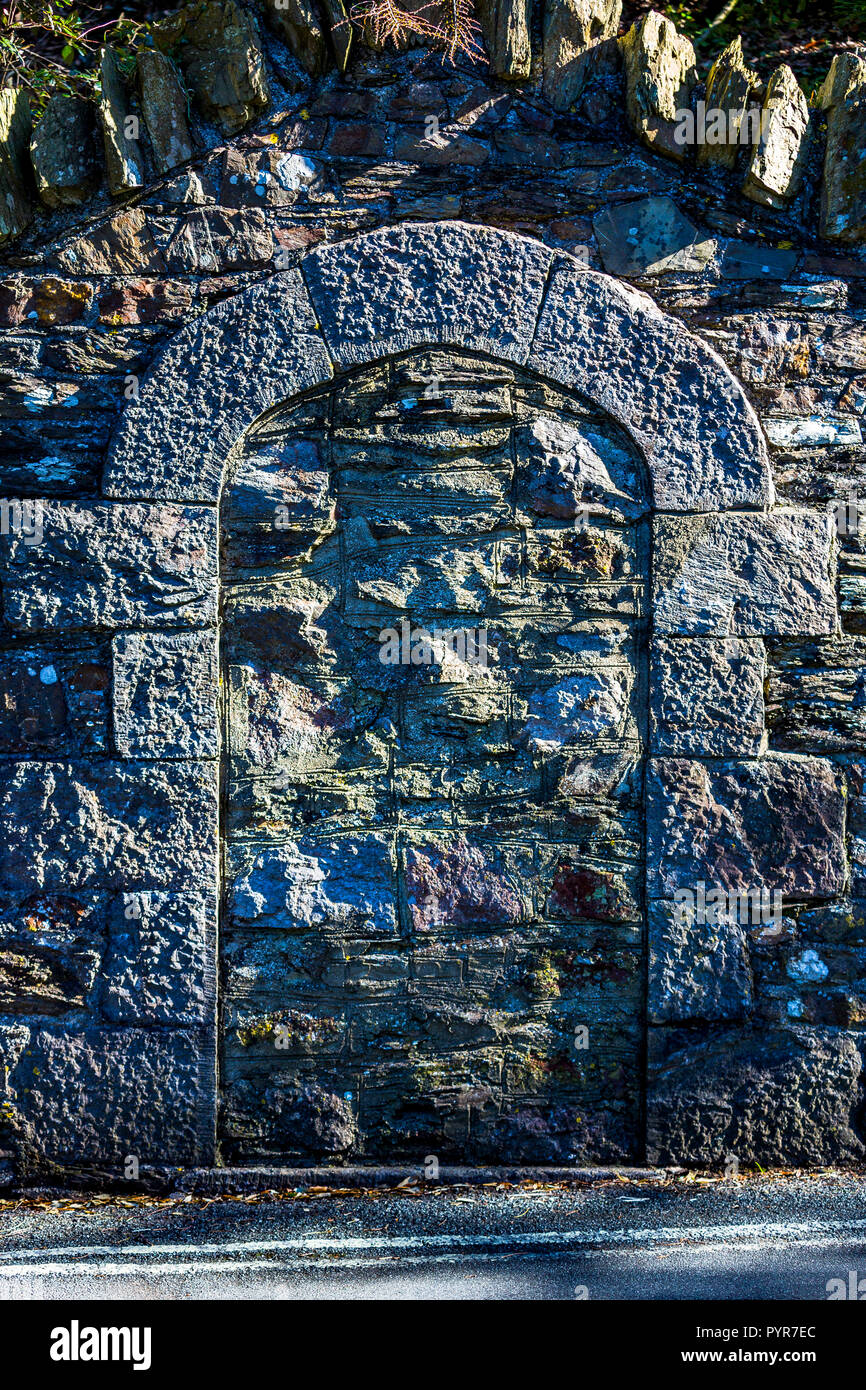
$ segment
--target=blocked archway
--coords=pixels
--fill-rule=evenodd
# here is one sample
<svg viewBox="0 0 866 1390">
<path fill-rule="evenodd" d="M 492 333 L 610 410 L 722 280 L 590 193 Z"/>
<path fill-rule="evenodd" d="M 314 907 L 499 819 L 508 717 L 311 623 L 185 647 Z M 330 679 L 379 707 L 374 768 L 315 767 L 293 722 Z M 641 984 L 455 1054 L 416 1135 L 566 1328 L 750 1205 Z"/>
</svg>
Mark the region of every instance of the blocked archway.
<svg viewBox="0 0 866 1390">
<path fill-rule="evenodd" d="M 163 1158 L 212 1160 L 216 1133 L 216 910 L 219 899 L 217 665 L 218 508 L 224 471 L 239 440 L 267 412 L 341 379 L 347 372 L 415 350 L 451 346 L 524 369 L 579 396 L 621 430 L 645 464 L 655 516 L 651 599 L 653 643 L 647 704 L 650 746 L 646 832 L 650 1053 L 660 1079 L 649 1088 L 650 1150 L 661 1155 L 676 1147 L 683 1086 L 665 1049 L 679 1026 L 697 1018 L 736 1031 L 750 1018 L 750 982 L 744 942 L 735 931 L 701 954 L 689 933 L 671 925 L 665 907 L 678 886 L 710 871 L 736 886 L 745 876 L 775 874 L 788 893 L 825 892 L 841 873 L 833 851 L 838 796 L 829 767 L 820 759 L 767 756 L 762 704 L 763 636 L 830 632 L 836 621 L 828 517 L 775 507 L 763 438 L 743 390 L 717 356 L 642 295 L 528 239 L 456 222 L 386 229 L 317 250 L 299 265 L 227 301 L 178 334 L 160 355 L 119 423 L 92 523 L 152 536 L 172 560 L 151 580 L 146 603 L 118 599 L 114 663 L 116 774 L 126 805 L 154 809 L 165 821 L 165 844 L 149 859 L 129 852 L 115 886 L 153 896 L 151 929 L 123 943 L 130 977 L 146 969 L 163 980 L 184 941 L 183 1008 L 158 1015 L 159 1035 L 146 1035 L 149 1060 L 135 1096 L 116 1105 L 118 1146 L 124 1146 L 124 1105 L 137 1124 L 152 1081 Z M 59 627 L 68 619 L 49 572 L 30 570 L 23 550 L 19 583 L 7 586 L 8 613 L 25 631 L 35 605 Z M 803 840 L 776 848 L 760 811 L 778 797 L 802 806 Z M 174 693 L 169 716 L 148 724 L 142 690 L 166 682 Z M 101 1043 L 106 1064 L 129 1041 L 107 1031 Z M 44 765 L 21 771 L 23 796 L 47 775 Z M 744 852 L 733 853 L 725 829 L 743 828 Z M 56 503 L 57 527 L 79 525 Z M 51 795 L 64 795 L 59 772 Z M 731 717 L 712 718 L 721 703 Z M 708 842 L 707 823 L 721 827 Z"/>
</svg>

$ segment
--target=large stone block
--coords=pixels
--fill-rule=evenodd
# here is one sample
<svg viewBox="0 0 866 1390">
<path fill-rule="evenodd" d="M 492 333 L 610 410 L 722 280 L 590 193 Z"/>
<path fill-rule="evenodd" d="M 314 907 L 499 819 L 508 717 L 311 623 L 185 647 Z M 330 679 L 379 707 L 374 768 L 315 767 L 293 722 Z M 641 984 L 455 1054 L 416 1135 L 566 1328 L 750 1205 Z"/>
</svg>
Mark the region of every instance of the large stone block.
<svg viewBox="0 0 866 1390">
<path fill-rule="evenodd" d="M 0 537 L 0 570 L 3 580 L 5 617 L 13 627 L 26 631 L 80 627 L 110 628 L 214 623 L 217 609 L 217 517 L 214 509 L 158 503 L 116 504 L 41 502 L 41 536 L 37 543 L 19 531 Z"/>
<path fill-rule="evenodd" d="M 679 113 L 690 109 L 692 91 L 697 79 L 694 49 L 689 39 L 679 34 L 671 21 L 654 10 L 637 21 L 620 41 L 626 75 L 626 106 L 631 124 L 641 141 L 651 149 L 681 161 L 687 157 L 687 146 L 679 137 Z"/>
<path fill-rule="evenodd" d="M 651 1163 L 720 1165 L 733 1155 L 742 1162 L 789 1167 L 863 1160 L 864 1152 L 860 1116 L 863 1099 L 861 1055 L 853 1035 L 785 1030 L 772 1035 L 758 1027 L 685 1034 L 651 1029 L 648 1095 L 648 1159 Z"/>
<path fill-rule="evenodd" d="M 216 980 L 216 892 L 209 893 L 148 892 L 124 894 L 114 899 L 109 916 L 109 944 L 103 971 L 102 1006 L 104 1015 L 110 1022 L 139 1025 L 162 1025 L 178 1028 L 214 1025 L 215 1018 Z"/>
<path fill-rule="evenodd" d="M 763 751 L 765 741 L 763 688 L 765 664 L 763 642 L 737 638 L 721 639 L 695 637 L 683 639 L 656 638 L 651 649 L 649 708 L 653 752 L 687 757 L 754 756 Z"/>
<path fill-rule="evenodd" d="M 833 632 L 837 626 L 832 517 L 827 513 L 781 510 L 770 513 L 689 517 L 658 516 L 654 525 L 654 618 L 656 631 L 663 633 L 754 636 L 765 635 L 819 635 Z"/>
<path fill-rule="evenodd" d="M 305 839 L 295 843 L 269 846 L 256 853 L 237 849 L 238 861 L 230 898 L 230 910 L 233 923 L 285 928 L 336 927 L 362 934 L 395 931 L 397 923 L 393 852 L 388 834 L 353 834 L 327 839 Z"/>
<path fill-rule="evenodd" d="M 756 417 L 742 389 L 717 354 L 684 331 L 680 323 L 661 313 L 649 297 L 563 258 L 554 266 L 527 366 L 587 396 L 626 428 L 647 458 L 656 507 L 673 511 L 711 511 L 724 507 L 762 505 L 772 499 L 772 487 L 763 439 Z"/>
<path fill-rule="evenodd" d="M 0 884 L 70 891 L 79 887 L 110 886 L 129 892 L 149 888 L 201 888 L 216 880 L 217 770 L 213 763 L 179 762 L 165 765 L 107 762 L 14 762 L 6 764 L 0 799 Z"/>
<path fill-rule="evenodd" d="M 375 231 L 349 242 L 316 249 L 303 262 L 304 275 L 334 361 L 341 367 L 367 362 L 417 346 L 450 343 L 510 360 L 523 361 L 528 352 L 552 254 L 538 243 L 493 229 L 451 222 L 412 224 Z"/>
<path fill-rule="evenodd" d="M 647 848 L 648 890 L 651 896 L 671 898 L 677 888 L 693 888 L 701 881 L 709 887 L 733 890 L 761 889 L 802 898 L 831 897 L 842 890 L 845 880 L 845 802 L 835 769 L 826 759 L 789 756 L 711 765 L 686 759 L 651 759 L 647 774 Z"/>
<path fill-rule="evenodd" d="M 803 176 L 809 126 L 809 106 L 793 72 L 786 64 L 776 69 L 768 82 L 761 114 L 761 138 L 755 147 L 743 189 L 744 194 L 754 201 L 769 207 L 784 208 L 797 193 Z"/>
<path fill-rule="evenodd" d="M 248 426 L 271 406 L 331 378 L 331 365 L 324 343 L 316 331 L 315 316 L 299 273 L 290 270 L 221 303 L 177 334 L 156 360 L 140 387 L 139 398 L 128 403 L 112 444 L 104 480 L 104 493 L 116 497 L 156 497 L 217 502 L 224 462 L 230 448 Z"/>
<path fill-rule="evenodd" d="M 122 1172 L 123 1159 L 132 1154 L 143 1164 L 192 1164 L 213 1162 L 215 1119 L 215 1061 L 213 1045 L 194 1032 L 91 1027 L 81 1032 L 34 1030 L 9 1079 L 18 1104 L 32 1127 L 39 1150 L 45 1158 L 57 1162 L 90 1163 Z"/>
<path fill-rule="evenodd" d="M 654 1023 L 700 1020 L 708 1021 L 740 1018 L 749 1011 L 752 1000 L 752 985 L 743 926 L 738 921 L 697 922 L 695 913 L 683 914 L 679 904 L 655 901 L 648 905 L 648 948 L 649 952 L 648 1017 Z"/>
<path fill-rule="evenodd" d="M 116 636 L 113 645 L 113 714 L 116 749 L 123 758 L 214 758 L 219 755 L 218 696 L 218 642 L 215 628 L 202 631 L 162 633 L 132 633 Z"/>
</svg>

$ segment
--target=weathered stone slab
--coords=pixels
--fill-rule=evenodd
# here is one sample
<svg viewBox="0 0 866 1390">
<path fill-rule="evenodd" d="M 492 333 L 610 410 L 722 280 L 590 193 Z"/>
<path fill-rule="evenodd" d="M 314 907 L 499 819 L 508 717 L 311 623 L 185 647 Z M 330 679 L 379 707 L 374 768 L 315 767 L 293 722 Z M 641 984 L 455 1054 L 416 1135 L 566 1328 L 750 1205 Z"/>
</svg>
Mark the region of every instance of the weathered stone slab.
<svg viewBox="0 0 866 1390">
<path fill-rule="evenodd" d="M 694 757 L 729 756 L 752 757 L 763 751 L 765 740 L 763 691 L 765 663 L 763 643 L 755 640 L 702 638 L 668 639 L 659 637 L 652 643 L 649 698 L 651 745 L 655 753 Z"/>
<path fill-rule="evenodd" d="M 215 622 L 217 599 L 217 518 L 213 509 L 172 504 L 84 504 L 50 501 L 42 503 L 42 541 L 31 545 L 23 534 L 14 532 L 0 538 L 0 572 L 3 576 L 5 616 L 14 628 L 26 631 L 80 627 L 110 628 Z"/>
<path fill-rule="evenodd" d="M 743 1163 L 791 1167 L 863 1160 L 864 1153 L 858 1118 L 862 1103 L 862 1063 L 856 1035 L 788 1030 L 768 1034 L 766 1027 L 740 1028 L 690 1034 L 651 1029 L 647 1158 L 651 1163 L 718 1165 L 733 1155 Z"/>
<path fill-rule="evenodd" d="M 743 1017 L 749 1012 L 752 1001 L 752 982 L 743 926 L 737 921 L 700 922 L 682 915 L 679 904 L 653 901 L 648 906 L 648 951 L 649 955 L 648 1010 L 650 1023 L 727 1020 Z"/>
<path fill-rule="evenodd" d="M 798 260 L 798 251 L 769 247 L 764 244 L 730 240 L 723 243 L 720 264 L 721 277 L 726 280 L 786 280 L 793 274 Z"/>
<path fill-rule="evenodd" d="M 687 157 L 688 147 L 680 137 L 679 113 L 689 109 L 692 91 L 697 79 L 694 48 L 689 40 L 679 34 L 672 22 L 654 10 L 635 23 L 620 41 L 626 76 L 626 107 L 631 124 L 642 143 L 654 151 L 682 161 Z"/>
<path fill-rule="evenodd" d="M 286 928 L 334 926 L 362 933 L 394 933 L 397 923 L 393 860 L 390 836 L 372 833 L 270 846 L 250 855 L 236 870 L 230 900 L 232 922 Z"/>
<path fill-rule="evenodd" d="M 299 273 L 289 270 L 216 306 L 174 337 L 143 380 L 138 399 L 129 402 L 111 445 L 103 492 L 112 497 L 159 497 L 216 502 L 226 455 L 243 431 L 270 406 L 331 378 L 331 363 Z M 203 436 L 202 420 L 209 422 Z"/>
<path fill-rule="evenodd" d="M 604 72 L 613 72 L 620 61 L 616 40 L 622 9 L 621 0 L 546 0 L 543 19 L 543 95 L 556 111 L 565 112 L 580 95 L 587 81 Z"/>
<path fill-rule="evenodd" d="M 109 187 L 112 194 L 118 195 L 142 185 L 144 181 L 144 164 L 142 151 L 138 139 L 131 138 L 130 131 L 133 127 L 127 122 L 131 112 L 117 54 L 112 48 L 106 47 L 101 50 L 100 69 L 100 115 L 103 132 L 105 157 Z"/>
<path fill-rule="evenodd" d="M 130 633 L 115 637 L 113 644 L 113 709 L 115 744 L 119 756 L 130 758 L 214 758 L 219 756 L 219 732 L 217 710 L 219 682 L 217 634 L 215 628 L 202 631 L 169 633 Z"/>
<path fill-rule="evenodd" d="M 113 1023 L 182 1027 L 214 1026 L 216 1002 L 216 891 L 210 894 L 163 892 L 126 893 L 114 899 L 109 918 L 109 943 L 103 970 L 102 1005 L 105 1018 Z"/>
<path fill-rule="evenodd" d="M 123 1160 L 133 1154 L 143 1164 L 192 1164 L 213 1162 L 216 1095 L 213 1045 L 206 1046 L 196 1033 L 90 1026 L 80 1032 L 35 1030 L 12 1073 L 12 1083 L 26 1117 L 32 1124 L 41 1153 L 49 1160 L 90 1163 L 117 1168 L 118 1178 L 123 1175 Z"/>
<path fill-rule="evenodd" d="M 670 197 L 658 196 L 607 208 L 595 217 L 593 227 L 605 270 L 614 275 L 629 277 L 661 274 L 672 271 L 698 272 L 715 254 L 716 244 L 714 239 L 701 235 L 693 223 L 681 213 Z"/>
<path fill-rule="evenodd" d="M 155 43 L 164 52 L 178 55 L 187 82 L 206 117 L 219 123 L 229 135 L 238 132 L 268 105 L 269 91 L 263 51 L 253 13 L 230 0 L 205 0 L 199 4 L 191 4 L 162 20 L 151 29 Z"/>
<path fill-rule="evenodd" d="M 328 65 L 328 52 L 325 37 L 318 13 L 311 0 L 266 0 L 265 6 L 268 23 L 295 55 L 307 73 L 314 76 L 323 72 Z"/>
<path fill-rule="evenodd" d="M 478 16 L 490 63 L 491 72 L 501 78 L 515 80 L 529 77 L 532 59 L 529 26 L 530 0 L 478 0 Z"/>
<path fill-rule="evenodd" d="M 138 52 L 136 65 L 141 97 L 141 106 L 157 170 L 163 173 L 192 158 L 194 150 L 187 119 L 187 97 L 174 65 L 168 57 L 156 50 L 143 49 Z"/>
<path fill-rule="evenodd" d="M 167 765 L 83 761 L 72 763 L 46 762 L 13 762 L 6 765 L 0 799 L 0 882 L 6 885 L 69 891 L 79 887 L 113 886 L 128 892 L 154 887 L 197 888 L 216 881 L 217 771 L 213 763 L 174 763 Z"/>
<path fill-rule="evenodd" d="M 711 888 L 778 891 L 793 897 L 831 897 L 844 887 L 846 872 L 844 837 L 845 802 L 836 772 L 826 759 L 789 756 L 714 765 L 686 759 L 651 759 L 647 774 L 647 843 L 648 889 L 651 896 L 672 898 L 676 889 L 692 889 L 701 881 Z"/>
<path fill-rule="evenodd" d="M 655 522 L 654 617 L 658 633 L 756 636 L 761 635 L 819 635 L 833 632 L 837 625 L 835 589 L 831 565 L 833 557 L 833 519 L 828 513 L 786 510 L 767 513 L 694 517 L 657 517 Z"/>
<path fill-rule="evenodd" d="M 30 222 L 32 213 L 29 185 L 29 150 L 32 121 L 29 95 L 22 89 L 7 86 L 0 89 L 0 244 L 20 234 Z"/>
<path fill-rule="evenodd" d="M 742 192 L 752 200 L 769 207 L 784 208 L 796 194 L 801 184 L 805 159 L 809 121 L 808 103 L 791 69 L 783 64 L 772 75 L 768 83 L 761 114 L 761 139 L 754 151 Z"/>
<path fill-rule="evenodd" d="M 748 134 L 748 124 L 743 125 L 748 112 L 754 108 L 756 98 L 762 87 L 758 74 L 746 67 L 743 58 L 741 39 L 738 35 L 723 51 L 711 66 L 707 81 L 705 112 L 724 112 L 724 139 L 704 139 L 697 144 L 697 160 L 699 164 L 719 164 L 729 169 L 734 169 L 744 134 Z M 717 134 L 708 126 L 705 135 Z"/>
<path fill-rule="evenodd" d="M 90 102 L 76 96 L 56 95 L 48 103 L 42 117 L 35 128 L 31 142 L 31 154 L 38 193 L 43 203 L 51 209 L 80 204 L 94 192 L 98 184 L 100 173 L 93 144 L 95 111 Z"/>
<path fill-rule="evenodd" d="M 527 354 L 552 254 L 538 243 L 492 229 L 451 222 L 405 225 L 371 232 L 346 243 L 315 249 L 303 262 L 305 279 L 332 357 L 341 368 L 420 346 L 452 343 L 508 360 L 523 361 Z"/>
<path fill-rule="evenodd" d="M 684 331 L 679 323 L 662 314 L 649 298 L 606 277 L 582 269 L 565 257 L 553 268 L 527 366 L 585 394 L 622 424 L 642 449 L 653 481 L 655 506 L 673 511 L 704 510 L 740 505 L 760 505 L 772 498 L 772 486 L 760 427 L 744 392 L 717 355 Z"/>
<path fill-rule="evenodd" d="M 821 204 L 821 232 L 824 237 L 849 244 L 866 240 L 866 81 L 866 60 L 852 53 L 842 53 L 835 56 L 819 95 L 821 107 L 827 112 L 827 142 L 824 162 Z"/>
</svg>

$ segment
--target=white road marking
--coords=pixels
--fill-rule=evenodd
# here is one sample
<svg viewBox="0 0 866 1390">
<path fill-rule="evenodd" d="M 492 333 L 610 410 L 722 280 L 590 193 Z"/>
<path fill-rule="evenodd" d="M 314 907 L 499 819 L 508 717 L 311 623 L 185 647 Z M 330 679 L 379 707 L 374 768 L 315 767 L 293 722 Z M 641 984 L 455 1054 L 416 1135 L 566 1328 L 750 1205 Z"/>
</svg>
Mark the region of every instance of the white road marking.
<svg viewBox="0 0 866 1390">
<path fill-rule="evenodd" d="M 278 1271 L 283 1262 L 251 1257 L 283 1254 L 295 1257 L 285 1267 L 290 1271 L 300 1267 L 345 1268 L 384 1262 L 389 1258 L 416 1263 L 457 1259 L 461 1255 L 474 1259 L 490 1259 L 536 1253 L 581 1253 L 589 1257 L 612 1253 L 609 1247 L 643 1249 L 689 1243 L 694 1249 L 723 1251 L 733 1245 L 743 1252 L 804 1243 L 819 1249 L 848 1243 L 853 1235 L 866 1232 L 866 1219 L 859 1220 L 770 1222 L 657 1229 L 518 1232 L 510 1234 L 424 1234 L 412 1236 L 327 1237 L 305 1236 L 280 1240 L 140 1245 L 82 1245 L 8 1252 L 13 1263 L 0 1266 L 0 1278 L 14 1278 L 22 1275 L 167 1274 L 202 1272 Z M 343 1257 L 333 1262 L 314 1258 L 317 1252 Z M 158 1257 L 182 1257 L 159 1261 Z"/>
</svg>

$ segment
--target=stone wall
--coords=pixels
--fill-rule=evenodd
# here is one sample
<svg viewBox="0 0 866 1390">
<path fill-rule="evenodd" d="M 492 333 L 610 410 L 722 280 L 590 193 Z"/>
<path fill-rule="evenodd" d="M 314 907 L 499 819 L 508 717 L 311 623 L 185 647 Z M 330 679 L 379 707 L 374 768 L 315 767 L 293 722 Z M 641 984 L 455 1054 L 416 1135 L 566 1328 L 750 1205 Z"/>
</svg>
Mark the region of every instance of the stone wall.
<svg viewBox="0 0 866 1390">
<path fill-rule="evenodd" d="M 125 146 L 103 110 L 109 191 L 98 189 L 99 166 L 33 217 L 24 142 L 9 140 L 1 176 L 22 192 L 0 279 L 3 441 L 0 865 L 0 1142 L 9 1174 L 86 1164 L 120 1176 L 128 1154 L 145 1164 L 443 1157 L 488 1162 L 835 1162 L 863 1156 L 861 1057 L 866 1009 L 864 548 L 855 517 L 865 466 L 864 68 L 843 54 L 811 111 L 784 71 L 763 88 L 733 50 L 700 82 L 685 41 L 653 17 L 616 45 L 615 6 L 583 41 L 584 5 L 551 6 L 521 30 L 484 15 L 493 69 L 356 45 L 341 69 L 307 24 L 278 35 L 211 5 L 175 68 L 147 58 L 133 90 L 104 58 L 103 100 L 142 114 L 144 138 Z M 488 627 L 496 660 L 485 675 L 382 667 L 369 646 L 398 616 L 431 623 L 437 615 Z M 782 893 L 771 921 L 697 922 L 675 909 L 698 886 Z M 678 109 L 765 110 L 761 145 L 680 144 Z M 181 76 L 199 103 L 160 154 L 158 123 Z M 248 55 L 246 87 L 225 94 L 226 35 Z"/>
</svg>

